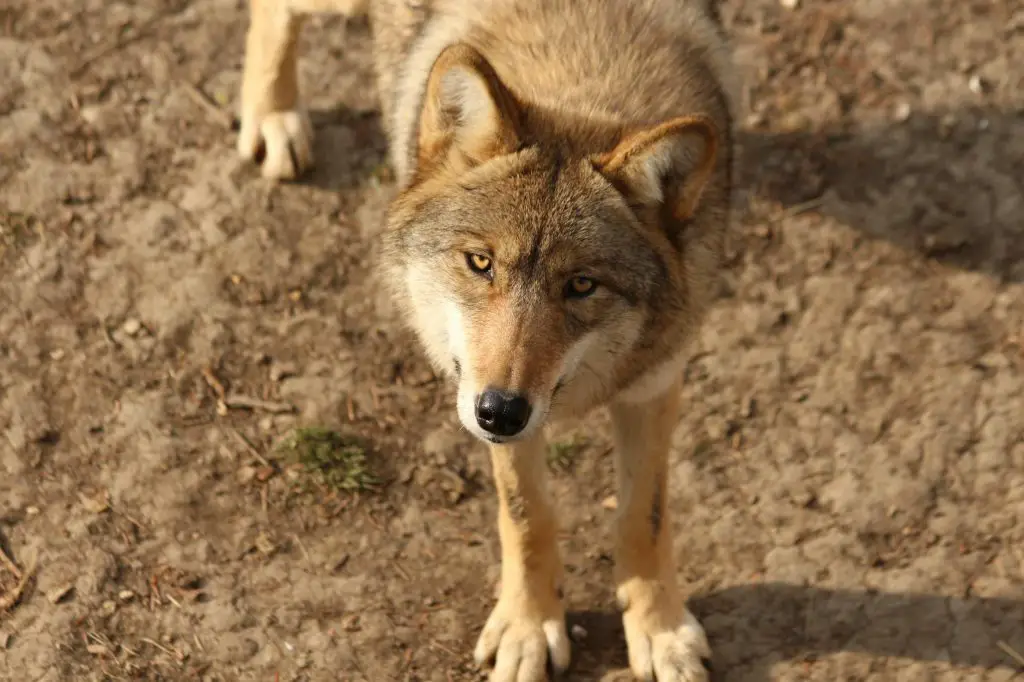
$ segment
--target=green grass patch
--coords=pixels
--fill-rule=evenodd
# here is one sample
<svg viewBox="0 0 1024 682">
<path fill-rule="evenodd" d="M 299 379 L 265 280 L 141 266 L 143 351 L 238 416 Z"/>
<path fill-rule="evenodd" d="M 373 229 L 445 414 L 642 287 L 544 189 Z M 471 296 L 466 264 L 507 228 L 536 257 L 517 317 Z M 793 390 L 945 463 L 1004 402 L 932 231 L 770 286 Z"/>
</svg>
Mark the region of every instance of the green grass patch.
<svg viewBox="0 0 1024 682">
<path fill-rule="evenodd" d="M 331 492 L 340 491 L 358 493 L 377 490 L 380 482 L 369 466 L 365 447 L 360 442 L 329 429 L 316 427 L 295 429 L 274 450 L 297 470 L 301 478 Z"/>
<path fill-rule="evenodd" d="M 569 439 L 550 442 L 547 447 L 547 461 L 550 469 L 558 473 L 571 471 L 574 467 L 577 459 L 587 445 L 588 441 L 574 433 Z"/>
</svg>

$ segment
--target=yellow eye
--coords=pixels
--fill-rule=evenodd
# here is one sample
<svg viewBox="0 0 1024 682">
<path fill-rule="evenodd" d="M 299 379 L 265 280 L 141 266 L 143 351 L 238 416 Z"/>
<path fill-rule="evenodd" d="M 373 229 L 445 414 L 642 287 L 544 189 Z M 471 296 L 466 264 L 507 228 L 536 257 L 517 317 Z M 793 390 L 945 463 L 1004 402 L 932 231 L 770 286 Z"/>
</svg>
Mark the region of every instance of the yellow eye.
<svg viewBox="0 0 1024 682">
<path fill-rule="evenodd" d="M 467 262 L 470 268 L 474 271 L 481 274 L 489 274 L 492 267 L 492 261 L 490 257 L 479 254 L 469 253 L 471 254 L 467 254 Z"/>
<path fill-rule="evenodd" d="M 570 279 L 567 285 L 567 295 L 576 298 L 583 298 L 592 294 L 595 290 L 597 286 L 596 282 L 592 279 L 587 277 L 578 276 Z"/>
</svg>

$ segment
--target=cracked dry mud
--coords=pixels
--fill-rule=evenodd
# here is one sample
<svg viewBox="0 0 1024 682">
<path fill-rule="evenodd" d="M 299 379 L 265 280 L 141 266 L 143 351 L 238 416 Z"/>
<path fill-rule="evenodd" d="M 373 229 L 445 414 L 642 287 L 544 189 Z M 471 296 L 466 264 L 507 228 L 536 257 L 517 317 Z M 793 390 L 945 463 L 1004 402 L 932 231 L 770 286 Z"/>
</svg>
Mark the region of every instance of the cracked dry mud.
<svg viewBox="0 0 1024 682">
<path fill-rule="evenodd" d="M 410 336 L 400 330 L 370 266 L 389 187 L 372 88 L 366 25 L 315 19 L 304 34 L 303 82 L 315 116 L 319 168 L 302 184 L 270 186 L 235 156 L 229 124 L 239 82 L 247 10 L 239 0 L 14 0 L 0 8 L 0 544 L 18 566 L 38 565 L 17 606 L 0 615 L 0 678 L 7 680 L 472 680 L 472 643 L 491 605 L 498 552 L 486 455 L 454 422 L 453 394 L 433 377 Z M 772 0 L 727 1 L 722 10 L 749 83 L 744 128 L 743 213 L 737 217 L 721 299 L 695 343 L 685 385 L 686 409 L 675 440 L 671 505 L 681 577 L 708 631 L 720 680 L 999 681 L 1024 679 L 1010 652 L 1024 648 L 1024 1 L 806 0 L 791 10 Z M 560 505 L 577 680 L 625 679 L 626 658 L 609 576 L 611 466 L 604 416 L 573 428 L 583 447 L 559 449 L 552 480 Z M 325 426 L 361 439 L 384 488 L 359 494 L 295 494 L 287 472 L 266 467 L 272 444 L 296 425 Z M 221 391 L 255 400 L 257 410 L 218 406 Z M 13 590 L 12 572 L 0 564 L 0 591 Z"/>
</svg>

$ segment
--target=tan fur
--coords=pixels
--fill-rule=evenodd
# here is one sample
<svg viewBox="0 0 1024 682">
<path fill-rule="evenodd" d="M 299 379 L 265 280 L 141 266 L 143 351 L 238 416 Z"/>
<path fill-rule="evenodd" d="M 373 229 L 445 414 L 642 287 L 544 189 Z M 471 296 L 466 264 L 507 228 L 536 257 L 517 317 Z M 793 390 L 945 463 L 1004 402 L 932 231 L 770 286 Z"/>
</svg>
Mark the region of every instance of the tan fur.
<svg viewBox="0 0 1024 682">
<path fill-rule="evenodd" d="M 734 85 L 721 29 L 709 0 L 372 0 L 368 6 L 374 37 L 377 86 L 399 192 L 389 210 L 383 265 L 394 292 L 433 363 L 457 378 L 459 419 L 475 435 L 491 442 L 502 551 L 502 581 L 498 602 L 475 647 L 478 660 L 495 659 L 492 681 L 542 681 L 546 662 L 559 670 L 569 665 L 569 646 L 560 594 L 561 568 L 556 541 L 557 514 L 545 489 L 544 425 L 608 404 L 615 428 L 619 497 L 616 543 L 616 577 L 632 671 L 643 680 L 703 682 L 708 645 L 676 584 L 668 509 L 668 453 L 679 410 L 679 385 L 688 343 L 713 296 L 732 195 Z M 252 159 L 262 146 L 267 177 L 294 178 L 312 164 L 312 135 L 298 95 L 295 48 L 302 14 L 316 10 L 353 14 L 367 5 L 353 0 L 253 0 L 243 88 L 240 153 Z M 510 420 L 512 399 L 529 406 L 511 427 L 495 426 L 492 415 Z M 483 395 L 502 395 L 501 410 L 484 414 Z"/>
</svg>

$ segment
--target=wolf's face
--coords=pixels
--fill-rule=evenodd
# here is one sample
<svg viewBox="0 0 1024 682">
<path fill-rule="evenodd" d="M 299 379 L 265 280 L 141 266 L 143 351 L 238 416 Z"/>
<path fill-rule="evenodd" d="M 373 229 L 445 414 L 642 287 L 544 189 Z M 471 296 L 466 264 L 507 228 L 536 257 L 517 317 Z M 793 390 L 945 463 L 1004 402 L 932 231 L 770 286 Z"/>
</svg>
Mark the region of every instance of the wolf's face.
<svg viewBox="0 0 1024 682">
<path fill-rule="evenodd" d="M 406 234 L 407 266 L 405 284 L 416 314 L 416 326 L 436 363 L 453 370 L 459 379 L 458 410 L 462 422 L 474 434 L 493 442 L 527 436 L 543 424 L 551 405 L 569 390 L 596 389 L 613 381 L 617 358 L 628 352 L 636 341 L 658 282 L 665 279 L 666 266 L 619 194 L 590 164 L 582 160 L 563 162 L 528 148 L 516 154 L 493 160 L 463 175 L 457 185 L 447 185 L 419 206 L 414 227 Z"/>
<path fill-rule="evenodd" d="M 532 436 L 554 408 L 608 396 L 619 384 L 623 361 L 643 342 L 643 329 L 652 311 L 685 299 L 686 278 L 677 265 L 678 251 L 662 225 L 666 214 L 695 199 L 684 179 L 674 188 L 665 185 L 682 168 L 700 173 L 713 157 L 713 145 L 701 122 L 631 137 L 606 155 L 581 155 L 531 138 L 524 129 L 523 116 L 487 66 L 460 59 L 446 66 L 444 53 L 432 74 L 419 135 L 419 174 L 393 205 L 389 218 L 388 256 L 416 330 L 435 364 L 458 377 L 458 415 L 466 428 L 481 439 L 498 443 Z"/>
</svg>

